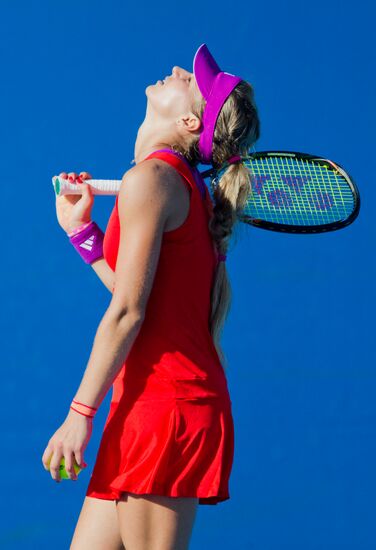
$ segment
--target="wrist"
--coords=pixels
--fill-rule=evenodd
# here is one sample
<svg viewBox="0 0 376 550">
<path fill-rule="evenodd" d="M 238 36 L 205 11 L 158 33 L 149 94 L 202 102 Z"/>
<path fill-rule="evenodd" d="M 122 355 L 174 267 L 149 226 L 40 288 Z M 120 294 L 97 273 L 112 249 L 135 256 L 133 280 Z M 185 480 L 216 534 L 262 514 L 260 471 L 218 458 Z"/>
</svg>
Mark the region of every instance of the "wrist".
<svg viewBox="0 0 376 550">
<path fill-rule="evenodd" d="M 70 406 L 67 416 L 67 418 L 70 418 L 79 419 L 83 421 L 93 421 L 93 418 L 95 417 L 84 415 L 71 407 Z"/>
<path fill-rule="evenodd" d="M 66 232 L 68 237 L 70 237 L 78 233 L 87 227 L 92 221 L 93 220 L 88 220 L 90 221 L 82 222 L 78 222 L 69 226 L 67 231 Z"/>
<path fill-rule="evenodd" d="M 94 418 L 95 415 L 98 409 L 98 407 L 93 407 L 85 404 L 80 401 L 73 399 L 70 405 L 70 410 L 79 415 L 82 416 L 90 418 Z"/>
</svg>

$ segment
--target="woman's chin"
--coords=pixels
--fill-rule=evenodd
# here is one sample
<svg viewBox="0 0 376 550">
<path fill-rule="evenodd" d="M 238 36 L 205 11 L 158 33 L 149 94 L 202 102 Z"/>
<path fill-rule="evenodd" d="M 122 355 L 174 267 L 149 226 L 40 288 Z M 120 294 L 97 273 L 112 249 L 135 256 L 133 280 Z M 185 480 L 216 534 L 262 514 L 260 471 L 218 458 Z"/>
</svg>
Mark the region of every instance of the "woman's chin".
<svg viewBox="0 0 376 550">
<path fill-rule="evenodd" d="M 150 88 L 155 88 L 161 85 L 157 82 L 158 83 L 150 84 L 144 89 L 146 90 Z"/>
<path fill-rule="evenodd" d="M 148 95 L 148 91 L 149 91 L 155 87 L 155 85 L 152 84 L 148 85 L 145 89 L 145 94 Z"/>
<path fill-rule="evenodd" d="M 158 83 L 148 85 L 145 89 L 145 94 L 148 96 L 149 93 L 152 92 L 156 91 L 163 86 L 162 84 L 157 82 Z"/>
</svg>

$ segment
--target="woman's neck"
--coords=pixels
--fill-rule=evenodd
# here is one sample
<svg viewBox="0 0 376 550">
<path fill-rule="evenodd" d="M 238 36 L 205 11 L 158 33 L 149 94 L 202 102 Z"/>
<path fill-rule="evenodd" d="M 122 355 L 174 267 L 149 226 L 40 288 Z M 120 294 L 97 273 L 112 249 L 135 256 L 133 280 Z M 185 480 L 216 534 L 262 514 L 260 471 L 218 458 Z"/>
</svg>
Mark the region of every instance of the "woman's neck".
<svg viewBox="0 0 376 550">
<path fill-rule="evenodd" d="M 166 148 L 170 148 L 169 140 L 163 137 L 159 131 L 158 133 L 162 138 L 155 140 L 156 132 L 155 124 L 151 124 L 147 116 L 139 128 L 135 144 L 134 153 L 134 157 L 133 162 L 137 164 L 145 159 L 149 155 L 153 152 L 162 149 Z"/>
</svg>

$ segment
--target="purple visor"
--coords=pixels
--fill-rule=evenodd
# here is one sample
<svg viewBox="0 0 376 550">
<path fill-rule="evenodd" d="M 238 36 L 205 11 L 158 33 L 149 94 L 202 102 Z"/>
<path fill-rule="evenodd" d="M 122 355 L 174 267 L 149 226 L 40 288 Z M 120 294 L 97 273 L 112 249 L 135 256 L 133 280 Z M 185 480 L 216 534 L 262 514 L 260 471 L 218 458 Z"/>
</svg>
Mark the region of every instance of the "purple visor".
<svg viewBox="0 0 376 550">
<path fill-rule="evenodd" d="M 197 83 L 198 87 L 206 102 L 203 114 L 202 125 L 202 129 L 199 141 L 199 148 L 201 155 L 201 162 L 204 164 L 212 164 L 212 149 L 213 139 L 216 122 L 222 107 L 227 98 L 233 90 L 243 79 L 232 74 L 222 71 L 209 51 L 206 44 L 202 44 L 198 49 L 194 57 L 193 64 L 193 70 Z"/>
</svg>

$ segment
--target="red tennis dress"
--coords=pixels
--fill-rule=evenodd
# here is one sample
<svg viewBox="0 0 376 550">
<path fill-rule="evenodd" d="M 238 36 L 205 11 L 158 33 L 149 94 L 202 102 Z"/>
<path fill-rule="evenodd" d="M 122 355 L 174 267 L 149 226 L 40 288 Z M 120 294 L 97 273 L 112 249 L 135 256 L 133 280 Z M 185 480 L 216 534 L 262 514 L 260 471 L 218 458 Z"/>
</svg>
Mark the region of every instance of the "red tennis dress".
<svg viewBox="0 0 376 550">
<path fill-rule="evenodd" d="M 176 229 L 164 232 L 158 266 L 142 326 L 124 363 L 113 383 L 111 403 L 86 496 L 117 501 L 123 492 L 181 497 L 199 497 L 199 504 L 215 504 L 230 498 L 228 485 L 234 457 L 234 427 L 231 402 L 224 370 L 217 353 L 209 329 L 210 296 L 217 259 L 208 225 L 213 205 L 209 192 L 197 169 L 189 165 L 183 156 L 168 149 L 152 152 L 146 159 L 159 158 L 176 168 L 190 191 L 190 208 L 186 220 Z M 104 240 L 104 257 L 111 269 L 115 270 L 119 243 L 120 231 L 117 198 L 106 229 Z"/>
</svg>

